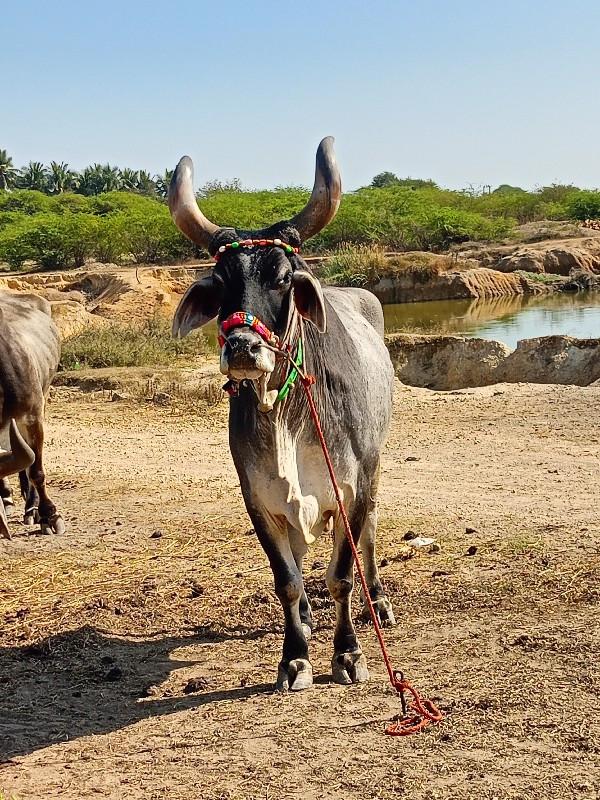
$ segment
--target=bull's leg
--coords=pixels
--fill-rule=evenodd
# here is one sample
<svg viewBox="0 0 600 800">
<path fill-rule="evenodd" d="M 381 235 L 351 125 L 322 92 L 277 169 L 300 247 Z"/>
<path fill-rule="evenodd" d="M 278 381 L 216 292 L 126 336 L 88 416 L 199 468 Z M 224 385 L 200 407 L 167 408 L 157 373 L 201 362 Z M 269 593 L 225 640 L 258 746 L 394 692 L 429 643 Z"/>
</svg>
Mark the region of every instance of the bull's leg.
<svg viewBox="0 0 600 800">
<path fill-rule="evenodd" d="M 366 661 L 357 638 L 351 615 L 351 603 L 354 569 L 352 553 L 341 518 L 336 521 L 333 554 L 326 575 L 326 583 L 336 605 L 336 625 L 334 637 L 334 654 L 332 660 L 332 677 L 335 682 L 343 684 L 367 681 L 369 676 Z M 361 509 L 357 503 L 350 519 L 350 526 L 354 541 L 358 541 L 363 526 L 366 510 L 363 504 Z"/>
<path fill-rule="evenodd" d="M 368 499 L 366 519 L 360 537 L 360 543 L 362 551 L 365 577 L 370 597 L 380 624 L 386 628 L 395 624 L 395 619 L 391 603 L 388 599 L 380 579 L 376 556 L 375 546 L 377 522 L 377 511 L 376 500 L 379 478 L 379 464 L 372 481 Z M 364 604 L 361 615 L 366 622 L 371 620 L 368 604 L 360 592 Z"/>
<path fill-rule="evenodd" d="M 19 476 L 21 495 L 25 502 L 24 525 L 33 525 L 40 522 L 39 509 L 39 497 L 36 489 L 33 483 L 29 481 L 26 470 L 19 471 Z"/>
<path fill-rule="evenodd" d="M 0 499 L 3 504 L 6 517 L 10 517 L 14 512 L 14 503 L 12 490 L 8 479 L 3 477 L 0 481 Z"/>
<path fill-rule="evenodd" d="M 308 643 L 303 628 L 300 605 L 304 590 L 302 576 L 291 548 L 285 520 L 271 518 L 267 519 L 254 511 L 250 515 L 260 542 L 267 555 L 273 572 L 275 591 L 281 603 L 284 615 L 285 627 L 282 658 L 278 669 L 277 690 L 301 690 L 309 687 L 313 683 L 312 668 L 308 656 Z"/>
<path fill-rule="evenodd" d="M 63 520 L 49 496 L 47 490 L 42 458 L 43 442 L 44 438 L 43 429 L 43 422 L 41 418 L 30 418 L 25 422 L 26 438 L 35 455 L 35 460 L 28 470 L 27 475 L 31 484 L 39 497 L 39 519 L 42 533 L 64 533 L 66 528 Z M 27 503 L 30 496 L 28 492 Z"/>
<path fill-rule="evenodd" d="M 312 611 L 303 583 L 302 588 L 302 592 L 299 603 L 299 611 L 303 631 L 306 639 L 309 639 L 312 633 L 313 626 Z M 292 532 L 290 542 L 292 551 L 296 565 L 301 577 L 303 574 L 303 561 L 308 549 L 303 537 L 297 536 Z"/>
</svg>

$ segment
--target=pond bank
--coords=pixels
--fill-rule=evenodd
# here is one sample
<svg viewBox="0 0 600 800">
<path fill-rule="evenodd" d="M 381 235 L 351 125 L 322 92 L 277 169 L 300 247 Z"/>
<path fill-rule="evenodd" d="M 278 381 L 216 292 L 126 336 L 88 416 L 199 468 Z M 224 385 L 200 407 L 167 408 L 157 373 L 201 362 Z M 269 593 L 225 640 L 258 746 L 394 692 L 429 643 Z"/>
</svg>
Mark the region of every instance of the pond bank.
<svg viewBox="0 0 600 800">
<path fill-rule="evenodd" d="M 501 383 L 528 383 L 589 385 L 600 380 L 600 339 L 578 339 L 568 336 L 549 336 L 521 340 L 514 351 L 502 342 L 469 337 L 402 334 L 393 334 L 385 337 L 397 377 L 401 382 L 413 386 L 437 390 L 452 390 Z"/>
</svg>

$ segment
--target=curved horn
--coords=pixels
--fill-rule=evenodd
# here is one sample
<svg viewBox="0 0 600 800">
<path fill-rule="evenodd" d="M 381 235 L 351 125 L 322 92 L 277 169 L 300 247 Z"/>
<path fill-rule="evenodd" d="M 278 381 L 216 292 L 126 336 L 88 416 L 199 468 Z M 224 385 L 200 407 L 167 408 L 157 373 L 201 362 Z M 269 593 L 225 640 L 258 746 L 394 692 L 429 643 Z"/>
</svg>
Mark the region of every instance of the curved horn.
<svg viewBox="0 0 600 800">
<path fill-rule="evenodd" d="M 193 189 L 193 163 L 189 157 L 185 156 L 180 159 L 171 181 L 168 194 L 168 204 L 173 219 L 179 230 L 193 242 L 208 249 L 213 236 L 220 228 L 205 217 L 199 209 Z"/>
<path fill-rule="evenodd" d="M 319 232 L 332 220 L 338 209 L 341 198 L 341 179 L 333 148 L 334 138 L 330 136 L 323 139 L 318 148 L 316 158 L 315 182 L 310 199 L 304 209 L 290 221 L 291 225 L 299 231 L 301 241 L 305 241 Z"/>
<path fill-rule="evenodd" d="M 21 435 L 14 419 L 12 419 L 10 425 L 9 434 L 11 451 L 0 454 L 0 478 L 4 478 L 11 474 L 18 472 L 26 468 L 32 464 L 35 458 L 33 451 L 25 441 Z"/>
</svg>

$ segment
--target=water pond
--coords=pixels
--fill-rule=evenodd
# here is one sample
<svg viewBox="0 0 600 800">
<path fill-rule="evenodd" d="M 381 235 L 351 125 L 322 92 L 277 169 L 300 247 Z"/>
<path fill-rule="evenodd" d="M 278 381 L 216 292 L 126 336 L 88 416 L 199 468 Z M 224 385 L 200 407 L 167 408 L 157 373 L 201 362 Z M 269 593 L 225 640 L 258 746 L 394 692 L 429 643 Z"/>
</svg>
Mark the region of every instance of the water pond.
<svg viewBox="0 0 600 800">
<path fill-rule="evenodd" d="M 454 300 L 384 305 L 386 332 L 458 334 L 502 341 L 514 349 L 519 339 L 559 334 L 564 334 L 579 338 L 600 337 L 600 292 L 579 292 L 574 294 L 562 293 L 539 296 L 509 296 L 488 300 Z"/>
</svg>

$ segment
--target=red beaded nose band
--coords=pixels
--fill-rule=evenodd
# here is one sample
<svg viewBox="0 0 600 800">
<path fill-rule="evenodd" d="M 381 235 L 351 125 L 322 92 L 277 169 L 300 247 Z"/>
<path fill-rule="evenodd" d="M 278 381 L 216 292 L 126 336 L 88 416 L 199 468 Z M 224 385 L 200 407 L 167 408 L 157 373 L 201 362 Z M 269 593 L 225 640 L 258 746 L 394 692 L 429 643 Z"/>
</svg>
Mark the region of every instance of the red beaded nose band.
<svg viewBox="0 0 600 800">
<path fill-rule="evenodd" d="M 249 239 L 237 241 L 220 246 L 214 257 L 216 262 L 218 262 L 220 255 L 228 249 L 236 249 L 240 247 L 267 246 L 276 246 L 281 247 L 288 253 L 299 253 L 299 248 L 291 246 L 278 238 L 272 239 Z"/>
</svg>

